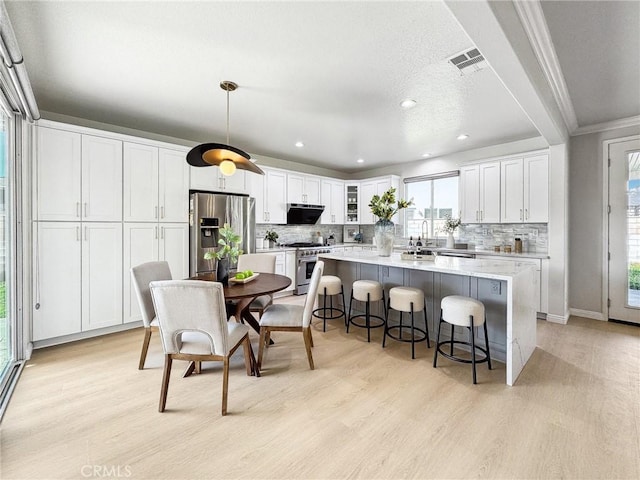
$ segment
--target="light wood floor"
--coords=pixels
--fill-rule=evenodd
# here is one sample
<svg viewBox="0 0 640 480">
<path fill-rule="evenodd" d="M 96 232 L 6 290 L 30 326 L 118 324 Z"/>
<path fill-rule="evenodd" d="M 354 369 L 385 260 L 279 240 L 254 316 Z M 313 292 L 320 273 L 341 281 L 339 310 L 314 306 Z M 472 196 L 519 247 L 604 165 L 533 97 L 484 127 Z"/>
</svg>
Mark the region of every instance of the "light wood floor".
<svg viewBox="0 0 640 480">
<path fill-rule="evenodd" d="M 229 373 L 229 416 L 220 417 L 221 378 L 219 365 L 207 364 L 202 375 L 181 378 L 184 362 L 175 362 L 165 414 L 157 411 L 161 377 L 162 353 L 158 338 L 153 338 L 145 371 L 136 370 L 143 331 L 136 330 L 37 351 L 25 369 L 0 429 L 0 478 L 138 478 L 161 479 L 224 478 L 624 478 L 640 478 L 640 328 L 572 317 L 567 326 L 538 322 L 538 347 L 514 388 L 504 385 L 504 364 L 489 372 L 484 364 L 479 367 L 479 385 L 472 386 L 469 366 L 442 360 L 439 369 L 432 369 L 433 349 L 419 348 L 416 360 L 410 360 L 409 345 L 391 341 L 384 350 L 380 347 L 381 331 L 376 331 L 369 345 L 363 330 L 353 329 L 348 336 L 337 320 L 324 332 L 314 329 L 316 371 L 309 371 L 301 335 L 274 332 L 275 345 L 267 350 L 262 378 L 246 377 L 240 349 Z"/>
</svg>

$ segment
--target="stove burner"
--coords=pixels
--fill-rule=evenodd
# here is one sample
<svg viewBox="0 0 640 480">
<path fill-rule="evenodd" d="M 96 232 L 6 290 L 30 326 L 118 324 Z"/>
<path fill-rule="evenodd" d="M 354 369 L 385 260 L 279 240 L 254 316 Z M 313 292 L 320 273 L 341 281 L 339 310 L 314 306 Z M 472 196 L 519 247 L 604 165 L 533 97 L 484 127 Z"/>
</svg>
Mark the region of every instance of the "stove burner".
<svg viewBox="0 0 640 480">
<path fill-rule="evenodd" d="M 322 246 L 322 245 L 318 243 L 308 242 L 294 242 L 296 243 L 292 243 L 284 245 L 286 247 L 293 247 L 297 248 L 310 247 L 317 247 Z"/>
</svg>

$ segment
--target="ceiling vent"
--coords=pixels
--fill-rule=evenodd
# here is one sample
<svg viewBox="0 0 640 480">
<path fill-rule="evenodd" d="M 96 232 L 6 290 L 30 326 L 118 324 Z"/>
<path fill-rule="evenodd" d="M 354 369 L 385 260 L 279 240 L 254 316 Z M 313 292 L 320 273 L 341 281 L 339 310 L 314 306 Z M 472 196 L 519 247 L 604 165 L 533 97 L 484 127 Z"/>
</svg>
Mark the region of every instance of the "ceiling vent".
<svg viewBox="0 0 640 480">
<path fill-rule="evenodd" d="M 464 74 L 472 73 L 483 69 L 487 63 L 485 59 L 478 49 L 474 47 L 474 48 L 461 52 L 450 57 L 447 60 Z"/>
</svg>

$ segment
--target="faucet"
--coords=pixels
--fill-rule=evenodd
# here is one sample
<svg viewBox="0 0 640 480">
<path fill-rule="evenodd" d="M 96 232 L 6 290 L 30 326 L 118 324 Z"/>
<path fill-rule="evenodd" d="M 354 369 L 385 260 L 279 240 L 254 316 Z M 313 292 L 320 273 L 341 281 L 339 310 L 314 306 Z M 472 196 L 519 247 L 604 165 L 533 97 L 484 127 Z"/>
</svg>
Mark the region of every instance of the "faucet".
<svg viewBox="0 0 640 480">
<path fill-rule="evenodd" d="M 425 243 L 424 244 L 426 247 L 428 235 L 428 222 L 425 218 L 425 220 L 423 220 L 421 227 L 421 233 Z M 425 227 L 426 224 L 426 229 Z"/>
</svg>

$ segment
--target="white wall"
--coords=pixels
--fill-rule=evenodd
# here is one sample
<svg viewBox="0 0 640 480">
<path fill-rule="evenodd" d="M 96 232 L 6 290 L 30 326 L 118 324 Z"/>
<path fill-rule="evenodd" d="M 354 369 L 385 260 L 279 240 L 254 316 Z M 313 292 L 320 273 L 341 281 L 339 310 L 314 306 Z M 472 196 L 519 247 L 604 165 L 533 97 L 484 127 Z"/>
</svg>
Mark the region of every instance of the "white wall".
<svg viewBox="0 0 640 480">
<path fill-rule="evenodd" d="M 636 126 L 571 137 L 569 169 L 570 182 L 569 199 L 569 262 L 570 282 L 569 303 L 571 308 L 581 310 L 585 314 L 595 318 L 603 315 L 604 309 L 602 301 L 603 252 L 608 240 L 601 234 L 604 230 L 603 219 L 603 191 L 605 179 L 603 177 L 603 141 L 640 134 L 640 127 Z"/>
</svg>

